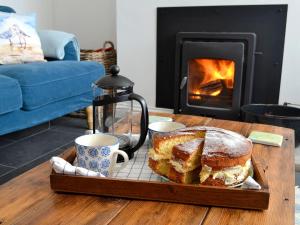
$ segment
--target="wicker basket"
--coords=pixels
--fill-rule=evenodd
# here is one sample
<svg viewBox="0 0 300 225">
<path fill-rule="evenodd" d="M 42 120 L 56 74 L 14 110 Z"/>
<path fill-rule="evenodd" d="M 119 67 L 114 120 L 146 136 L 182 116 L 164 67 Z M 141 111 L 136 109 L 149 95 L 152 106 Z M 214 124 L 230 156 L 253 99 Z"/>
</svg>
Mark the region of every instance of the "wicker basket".
<svg viewBox="0 0 300 225">
<path fill-rule="evenodd" d="M 95 50 L 86 50 L 82 49 L 80 52 L 80 57 L 82 61 L 96 61 L 101 63 L 105 66 L 106 74 L 108 74 L 110 66 L 118 64 L 117 63 L 117 56 L 116 51 L 114 47 L 114 44 L 110 41 L 106 41 L 103 46 L 103 48 Z"/>
</svg>

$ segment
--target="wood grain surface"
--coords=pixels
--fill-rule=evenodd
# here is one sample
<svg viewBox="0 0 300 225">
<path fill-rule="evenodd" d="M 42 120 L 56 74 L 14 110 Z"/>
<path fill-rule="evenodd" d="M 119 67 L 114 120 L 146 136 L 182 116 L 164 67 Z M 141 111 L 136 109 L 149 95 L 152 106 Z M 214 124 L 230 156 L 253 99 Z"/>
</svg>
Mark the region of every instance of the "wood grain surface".
<svg viewBox="0 0 300 225">
<path fill-rule="evenodd" d="M 209 125 L 223 128 L 239 132 L 247 136 L 251 130 L 268 131 L 275 133 L 281 134 L 285 137 L 282 148 L 255 144 L 254 155 L 260 155 L 262 159 L 260 163 L 264 166 L 268 179 L 269 187 L 271 192 L 269 209 L 264 211 L 244 210 L 216 207 L 206 207 L 173 203 L 167 203 L 151 201 L 142 201 L 125 199 L 69 194 L 56 194 L 50 189 L 49 176 L 52 171 L 48 162 L 42 164 L 6 183 L 0 186 L 0 224 L 271 224 L 294 224 L 294 187 L 295 183 L 294 160 L 294 132 L 289 129 L 264 125 L 242 123 L 222 120 L 218 120 L 200 117 L 180 115 L 173 117 L 178 121 L 183 122 L 189 126 L 196 125 Z"/>
</svg>

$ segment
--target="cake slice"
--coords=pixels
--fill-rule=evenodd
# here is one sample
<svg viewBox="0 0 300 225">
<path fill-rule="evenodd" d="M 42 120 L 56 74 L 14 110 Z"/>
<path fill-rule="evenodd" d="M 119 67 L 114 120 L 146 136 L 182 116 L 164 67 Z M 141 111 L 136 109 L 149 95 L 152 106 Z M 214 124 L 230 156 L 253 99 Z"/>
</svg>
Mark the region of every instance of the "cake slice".
<svg viewBox="0 0 300 225">
<path fill-rule="evenodd" d="M 148 153 L 149 159 L 148 163 L 150 168 L 157 173 L 177 182 L 187 183 L 191 183 L 194 179 L 199 179 L 198 175 L 200 170 L 191 172 L 193 170 L 199 167 L 200 160 L 199 155 L 199 149 L 203 139 L 198 140 L 196 133 L 186 132 L 175 132 L 177 133 L 160 134 L 153 136 L 153 148 L 150 149 Z M 198 157 L 198 166 L 195 161 Z M 176 157 L 172 152 L 174 150 Z M 193 150 L 189 148 L 192 146 Z M 191 142 L 190 144 L 184 144 Z M 173 160 L 171 160 L 173 154 Z M 173 165 L 171 164 L 173 161 Z"/>
<path fill-rule="evenodd" d="M 180 131 L 156 134 L 153 136 L 153 140 L 152 147 L 148 152 L 149 160 L 148 164 L 151 169 L 155 172 L 172 180 L 176 182 L 183 183 L 191 183 L 196 180 L 200 181 L 199 180 L 199 174 L 201 167 L 201 157 L 204 140 L 203 138 L 208 128 L 206 127 L 199 126 L 197 127 L 193 127 L 181 129 Z"/>
<path fill-rule="evenodd" d="M 160 158 L 165 159 L 171 159 L 173 146 L 183 143 L 187 142 L 196 138 L 197 138 L 197 134 L 190 132 L 170 132 L 172 133 L 160 134 L 155 134 L 153 137 L 153 148 L 156 153 L 156 154 L 160 155 Z"/>
<path fill-rule="evenodd" d="M 169 160 L 165 159 L 159 160 L 154 160 L 151 158 L 149 158 L 148 164 L 150 168 L 158 174 L 166 177 L 168 176 L 170 168 L 170 165 Z"/>
<path fill-rule="evenodd" d="M 172 157 L 170 161 L 171 166 L 169 172 L 167 175 L 168 178 L 176 182 L 188 184 L 192 183 L 196 181 L 199 183 L 199 174 L 201 166 L 200 164 L 201 162 L 200 160 L 201 156 L 204 139 L 202 138 L 198 138 L 193 140 L 180 144 L 174 146 L 172 150 Z"/>
<path fill-rule="evenodd" d="M 172 157 L 170 161 L 171 164 L 174 168 L 176 170 L 179 172 L 186 172 L 191 171 L 201 166 L 201 160 L 202 150 L 204 142 L 204 138 L 198 138 L 191 141 L 186 142 L 178 145 L 175 145 L 172 150 Z"/>
</svg>

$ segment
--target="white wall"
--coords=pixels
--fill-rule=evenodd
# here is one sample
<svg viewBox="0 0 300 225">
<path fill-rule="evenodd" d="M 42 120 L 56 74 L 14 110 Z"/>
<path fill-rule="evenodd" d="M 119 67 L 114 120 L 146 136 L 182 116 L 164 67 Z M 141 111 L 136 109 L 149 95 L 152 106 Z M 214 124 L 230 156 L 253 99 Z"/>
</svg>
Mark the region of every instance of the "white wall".
<svg viewBox="0 0 300 225">
<path fill-rule="evenodd" d="M 195 0 L 159 0 L 117 0 L 117 27 L 118 63 L 120 66 L 122 74 L 126 75 L 136 83 L 135 92 L 144 96 L 149 106 L 154 108 L 155 104 L 155 92 L 156 88 L 155 84 L 156 70 L 156 7 L 192 6 L 234 5 L 275 4 L 289 4 L 288 9 L 288 14 L 283 65 L 280 95 L 280 103 L 286 101 L 300 104 L 300 53 L 300 0 L 230 0 L 230 4 L 228 0 L 205 0 L 201 1 Z"/>
<path fill-rule="evenodd" d="M 43 29 L 51 29 L 53 26 L 53 0 L 0 0 L 0 5 L 9 6 L 13 8 L 19 13 L 21 14 L 36 13 L 37 17 L 37 27 Z"/>
<path fill-rule="evenodd" d="M 110 40 L 116 43 L 116 4 L 115 0 L 90 0 L 86 1 L 82 0 L 0 0 L 0 5 L 5 5 L 14 8 L 18 13 L 23 14 L 34 12 L 37 14 L 37 22 L 38 28 L 46 29 L 55 29 L 73 33 L 78 37 L 81 48 L 92 49 L 101 48 L 105 40 Z"/>
<path fill-rule="evenodd" d="M 55 29 L 73 33 L 76 34 L 79 40 L 81 48 L 89 49 L 93 49 L 102 47 L 104 41 L 109 40 L 116 42 L 116 29 L 115 20 L 116 16 L 115 11 L 115 0 L 90 0 L 86 1 L 82 0 L 54 0 L 54 27 Z"/>
</svg>

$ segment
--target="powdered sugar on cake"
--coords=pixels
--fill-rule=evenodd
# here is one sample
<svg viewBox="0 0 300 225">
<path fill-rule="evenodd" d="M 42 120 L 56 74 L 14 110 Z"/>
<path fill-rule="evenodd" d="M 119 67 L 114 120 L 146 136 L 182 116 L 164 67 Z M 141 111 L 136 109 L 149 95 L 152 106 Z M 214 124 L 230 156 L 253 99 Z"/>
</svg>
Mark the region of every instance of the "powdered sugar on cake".
<svg viewBox="0 0 300 225">
<path fill-rule="evenodd" d="M 244 137 L 243 136 L 235 135 L 234 136 L 227 132 L 226 133 L 217 131 L 209 130 L 206 133 L 205 137 L 205 141 L 203 151 L 203 155 L 210 157 L 220 156 L 235 157 L 248 154 L 249 150 L 251 146 L 251 141 L 250 141 Z"/>
</svg>

